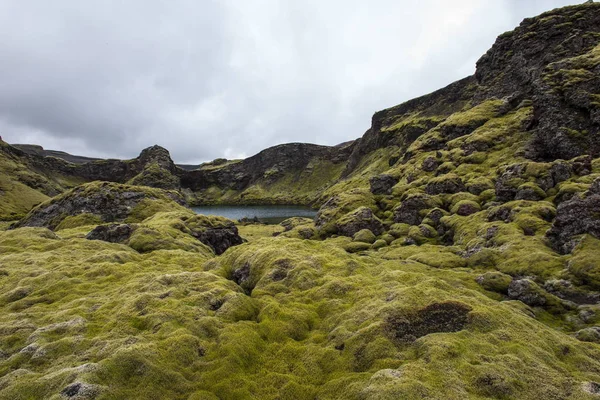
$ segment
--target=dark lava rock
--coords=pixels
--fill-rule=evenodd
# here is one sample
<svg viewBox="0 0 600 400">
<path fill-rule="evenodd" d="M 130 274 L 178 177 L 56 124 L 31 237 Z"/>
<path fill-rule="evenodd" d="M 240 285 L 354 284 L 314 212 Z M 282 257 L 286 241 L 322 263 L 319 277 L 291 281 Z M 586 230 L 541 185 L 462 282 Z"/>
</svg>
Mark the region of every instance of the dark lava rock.
<svg viewBox="0 0 600 400">
<path fill-rule="evenodd" d="M 399 206 L 394 209 L 394 222 L 399 223 L 406 223 L 412 225 L 418 225 L 422 222 L 423 218 L 421 215 L 421 211 L 431 208 L 431 199 L 428 195 L 422 194 L 416 194 L 405 199 Z"/>
<path fill-rule="evenodd" d="M 239 236 L 237 227 L 232 223 L 219 227 L 210 227 L 200 230 L 196 230 L 192 232 L 193 236 L 203 243 L 211 247 L 217 255 L 221 255 L 230 247 L 242 244 L 244 240 Z"/>
<path fill-rule="evenodd" d="M 232 280 L 240 286 L 249 280 L 251 269 L 250 263 L 246 262 L 241 267 L 234 270 L 232 274 Z"/>
<path fill-rule="evenodd" d="M 600 177 L 598 178 L 596 178 L 592 183 L 586 194 L 587 196 L 594 195 L 600 195 Z"/>
<path fill-rule="evenodd" d="M 387 195 L 391 194 L 393 186 L 394 186 L 398 183 L 397 179 L 390 175 L 384 174 L 370 178 L 370 190 L 372 194 L 379 195 Z"/>
<path fill-rule="evenodd" d="M 456 176 L 448 176 L 443 178 L 439 178 L 428 183 L 425 188 L 425 192 L 430 195 L 445 194 L 453 194 L 465 191 L 466 187 L 460 177 Z"/>
<path fill-rule="evenodd" d="M 544 199 L 545 197 L 542 193 L 538 191 L 531 187 L 525 187 L 523 188 L 519 188 L 515 196 L 515 200 L 521 200 L 538 201 Z"/>
<path fill-rule="evenodd" d="M 383 233 L 384 229 L 382 222 L 373 214 L 372 210 L 367 207 L 361 207 L 347 214 L 338 220 L 336 224 L 338 233 L 344 236 L 353 237 L 358 232 L 364 229 L 368 229 L 377 236 Z"/>
<path fill-rule="evenodd" d="M 600 239 L 600 195 L 594 194 L 585 198 L 575 196 L 570 200 L 562 202 L 557 208 L 557 214 L 551 229 L 545 234 L 551 243 L 553 248 L 560 252 L 567 253 L 571 250 L 564 246 L 569 243 L 574 236 L 584 234 L 590 234 Z"/>
<path fill-rule="evenodd" d="M 591 57 L 578 57 L 591 51 L 600 42 L 600 3 L 590 3 L 552 10 L 537 17 L 525 19 L 514 31 L 500 35 L 491 49 L 477 63 L 476 76 L 478 87 L 474 98 L 475 104 L 493 97 L 498 98 L 532 99 L 534 109 L 534 118 L 526 128 L 533 130 L 534 139 L 531 145 L 531 157 L 544 160 L 569 159 L 582 154 L 596 154 L 600 151 L 599 118 L 598 108 L 594 95 L 599 93 L 600 81 L 599 67 Z M 579 71 L 575 80 L 570 72 L 575 70 Z"/>
<path fill-rule="evenodd" d="M 508 296 L 512 299 L 519 300 L 530 306 L 544 306 L 547 302 L 547 297 L 545 292 L 534 282 L 528 279 L 521 279 L 519 280 L 513 280 L 508 287 Z"/>
<path fill-rule="evenodd" d="M 488 214 L 487 218 L 489 222 L 496 221 L 508 222 L 511 220 L 512 214 L 512 210 L 508 207 L 501 206 L 501 207 L 494 208 L 489 211 Z"/>
<path fill-rule="evenodd" d="M 431 172 L 438 168 L 439 163 L 435 157 L 429 156 L 423 161 L 422 166 L 421 168 L 426 172 Z"/>
<path fill-rule="evenodd" d="M 563 162 L 559 162 L 552 165 L 550 169 L 550 174 L 552 178 L 553 182 L 553 187 L 564 181 L 568 180 L 573 174 L 573 170 L 571 166 L 567 163 Z"/>
<path fill-rule="evenodd" d="M 123 243 L 127 241 L 133 232 L 135 228 L 131 225 L 127 224 L 113 224 L 109 225 L 104 225 L 98 226 L 86 235 L 86 239 L 91 240 L 100 240 L 113 243 Z"/>
<path fill-rule="evenodd" d="M 496 197 L 498 201 L 503 202 L 508 202 L 514 200 L 518 192 L 518 185 L 514 182 L 518 182 L 522 175 L 524 171 L 524 166 L 520 164 L 515 164 L 509 166 L 506 170 L 497 180 L 495 186 Z"/>
<path fill-rule="evenodd" d="M 467 203 L 462 203 L 464 204 L 460 204 L 456 212 L 458 215 L 463 216 L 467 216 L 471 215 L 480 211 L 480 209 L 477 204 Z"/>
<path fill-rule="evenodd" d="M 600 303 L 600 293 L 586 291 L 574 285 L 569 281 L 565 280 L 551 280 L 544 283 L 544 289 L 548 292 L 558 297 L 558 298 L 582 305 L 589 304 L 596 304 Z"/>
<path fill-rule="evenodd" d="M 76 382 L 69 385 L 63 389 L 60 393 L 62 397 L 73 400 L 81 400 L 94 399 L 101 393 L 97 385 L 94 385 L 80 382 Z"/>
<path fill-rule="evenodd" d="M 432 333 L 445 332 L 456 332 L 464 329 L 469 320 L 468 314 L 473 309 L 465 304 L 453 301 L 446 301 L 448 302 L 433 303 L 421 309 L 415 310 L 401 310 L 388 316 L 386 319 L 384 326 L 386 333 L 391 339 L 406 342 L 411 342 L 419 338 Z"/>
<path fill-rule="evenodd" d="M 583 385 L 584 391 L 594 395 L 600 395 L 600 383 L 594 382 L 588 382 Z"/>
</svg>

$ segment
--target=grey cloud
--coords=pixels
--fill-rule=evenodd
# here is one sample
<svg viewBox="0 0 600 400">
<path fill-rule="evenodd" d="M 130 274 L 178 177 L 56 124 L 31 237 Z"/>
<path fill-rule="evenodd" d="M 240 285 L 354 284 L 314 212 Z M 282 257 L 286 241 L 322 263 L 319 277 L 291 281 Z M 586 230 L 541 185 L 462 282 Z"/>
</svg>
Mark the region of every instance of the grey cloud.
<svg viewBox="0 0 600 400">
<path fill-rule="evenodd" d="M 177 162 L 196 162 L 221 157 L 247 156 L 271 145 L 293 141 L 333 144 L 359 137 L 368 127 L 372 113 L 451 83 L 474 71 L 474 63 L 491 45 L 499 33 L 511 29 L 525 17 L 574 2 L 563 0 L 534 0 L 526 2 L 514 0 L 400 1 L 311 0 L 193 1 L 147 1 L 3 0 L 0 4 L 0 133 L 9 142 L 31 142 L 84 155 L 123 158 L 136 156 L 142 148 L 157 143 L 169 149 Z"/>
</svg>

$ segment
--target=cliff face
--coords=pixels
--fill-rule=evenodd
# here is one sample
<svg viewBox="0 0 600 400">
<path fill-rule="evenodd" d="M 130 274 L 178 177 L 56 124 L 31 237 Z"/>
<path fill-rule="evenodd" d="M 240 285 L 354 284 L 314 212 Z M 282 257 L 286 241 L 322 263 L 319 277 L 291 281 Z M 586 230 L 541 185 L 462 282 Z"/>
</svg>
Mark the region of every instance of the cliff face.
<svg viewBox="0 0 600 400">
<path fill-rule="evenodd" d="M 530 158 L 550 160 L 559 158 L 568 159 L 584 154 L 598 155 L 600 151 L 599 131 L 600 117 L 598 94 L 600 90 L 600 69 L 600 4 L 591 3 L 554 10 L 526 20 L 513 31 L 500 35 L 491 49 L 478 61 L 475 75 L 454 83 L 433 93 L 376 113 L 373 118 L 371 127 L 357 143 L 343 175 L 348 177 L 369 153 L 381 148 L 397 146 L 396 154 L 390 159 L 390 167 L 403 155 L 406 149 L 415 139 L 444 122 L 453 113 L 476 106 L 492 99 L 506 100 L 502 113 L 514 109 L 523 101 L 531 101 L 534 107 L 534 117 L 528 129 L 533 135 L 529 154 Z M 449 139 L 472 132 L 478 127 L 476 122 L 470 126 L 444 126 Z M 433 147 L 444 147 L 435 143 Z"/>
</svg>

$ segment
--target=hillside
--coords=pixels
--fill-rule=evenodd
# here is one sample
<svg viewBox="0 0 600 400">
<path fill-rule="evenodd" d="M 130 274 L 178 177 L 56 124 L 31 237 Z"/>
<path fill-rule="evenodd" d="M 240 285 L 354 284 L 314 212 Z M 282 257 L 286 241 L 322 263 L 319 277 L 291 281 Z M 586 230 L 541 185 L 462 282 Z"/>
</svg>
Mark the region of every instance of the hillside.
<svg viewBox="0 0 600 400">
<path fill-rule="evenodd" d="M 333 147 L 296 143 L 272 147 L 244 160 L 215 160 L 193 169 L 176 166 L 166 149 L 151 146 L 133 160 L 96 160 L 77 163 L 0 143 L 0 213 L 7 222 L 0 226 L 0 399 L 443 399 L 600 399 L 600 3 L 588 3 L 550 11 L 522 22 L 515 30 L 502 34 L 477 64 L 476 73 L 437 91 L 374 114 L 370 127 L 360 139 Z M 276 226 L 246 224 L 194 214 L 186 205 L 197 204 L 304 204 L 320 208 L 314 221 L 296 217 Z"/>
</svg>

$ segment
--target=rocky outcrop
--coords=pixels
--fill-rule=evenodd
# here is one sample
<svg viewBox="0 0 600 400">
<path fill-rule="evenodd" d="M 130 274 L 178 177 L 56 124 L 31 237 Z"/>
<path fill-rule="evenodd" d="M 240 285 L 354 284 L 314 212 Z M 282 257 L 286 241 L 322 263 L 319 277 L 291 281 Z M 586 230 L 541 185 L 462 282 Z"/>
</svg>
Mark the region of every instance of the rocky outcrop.
<svg viewBox="0 0 600 400">
<path fill-rule="evenodd" d="M 577 243 L 570 242 L 575 236 L 583 234 L 590 234 L 600 239 L 600 194 L 592 194 L 584 198 L 579 196 L 575 196 L 570 200 L 561 203 L 557 209 L 557 214 L 551 229 L 547 232 L 547 236 L 552 244 L 553 248 L 562 253 L 569 253 Z"/>
<path fill-rule="evenodd" d="M 378 149 L 393 146 L 398 147 L 398 154 L 402 155 L 409 145 L 426 132 L 435 127 L 447 117 L 453 113 L 459 111 L 473 95 L 475 79 L 471 76 L 451 84 L 444 88 L 427 95 L 411 100 L 394 107 L 377 112 L 373 115 L 370 129 L 357 141 L 353 148 L 343 175 L 347 176 L 354 172 L 365 156 Z M 399 158 L 397 158 L 389 163 L 391 167 Z M 409 118 L 413 115 L 420 115 L 416 118 Z"/>
<path fill-rule="evenodd" d="M 113 243 L 123 243 L 127 241 L 130 237 L 135 227 L 129 224 L 112 224 L 110 225 L 102 225 L 98 226 L 88 233 L 85 238 L 89 240 L 100 240 Z"/>
<path fill-rule="evenodd" d="M 557 9 L 533 18 L 525 19 L 515 30 L 501 35 L 493 46 L 477 63 L 476 77 L 478 86 L 474 99 L 477 103 L 492 97 L 501 98 L 511 98 L 515 102 L 525 99 L 532 99 L 536 117 L 532 124 L 535 138 L 530 149 L 530 155 L 535 158 L 554 160 L 558 158 L 568 159 L 584 154 L 598 155 L 600 150 L 599 125 L 600 109 L 594 95 L 598 93 L 600 85 L 598 60 L 600 56 L 597 46 L 600 42 L 600 3 L 587 3 L 581 5 Z"/>
<path fill-rule="evenodd" d="M 141 220 L 151 215 L 152 211 L 180 210 L 185 203 L 182 197 L 176 192 L 169 192 L 158 189 L 137 187 L 105 182 L 96 182 L 80 186 L 37 207 L 28 214 L 25 218 L 13 225 L 14 228 L 27 226 L 32 227 L 45 227 L 54 230 L 65 218 L 82 214 L 90 214 L 98 217 L 105 222 L 123 221 L 127 219 Z"/>
<path fill-rule="evenodd" d="M 372 194 L 379 195 L 387 195 L 391 194 L 393 186 L 398 183 L 398 179 L 390 175 L 382 174 L 371 178 L 369 182 L 370 184 L 370 190 Z"/>
<path fill-rule="evenodd" d="M 273 182 L 287 175 L 297 176 L 310 169 L 310 164 L 316 160 L 326 160 L 336 164 L 344 163 L 349 155 L 352 144 L 347 144 L 331 147 L 300 143 L 290 143 L 269 148 L 253 156 L 243 160 L 215 164 L 214 162 L 205 165 L 196 170 L 191 171 L 179 172 L 182 187 L 197 191 L 215 186 L 224 190 L 230 189 L 240 191 L 261 180 L 266 183 Z"/>
<path fill-rule="evenodd" d="M 373 214 L 372 210 L 367 207 L 361 207 L 347 214 L 338 220 L 337 225 L 337 231 L 340 235 L 352 237 L 361 230 L 365 229 L 369 230 L 376 235 L 380 235 L 384 230 L 382 222 Z"/>
<path fill-rule="evenodd" d="M 196 229 L 192 231 L 192 236 L 212 248 L 217 255 L 221 255 L 229 248 L 243 243 L 243 239 L 239 236 L 237 228 L 234 223 L 230 221 L 226 221 L 221 224 L 221 226 L 213 226 L 200 229 Z"/>
</svg>

